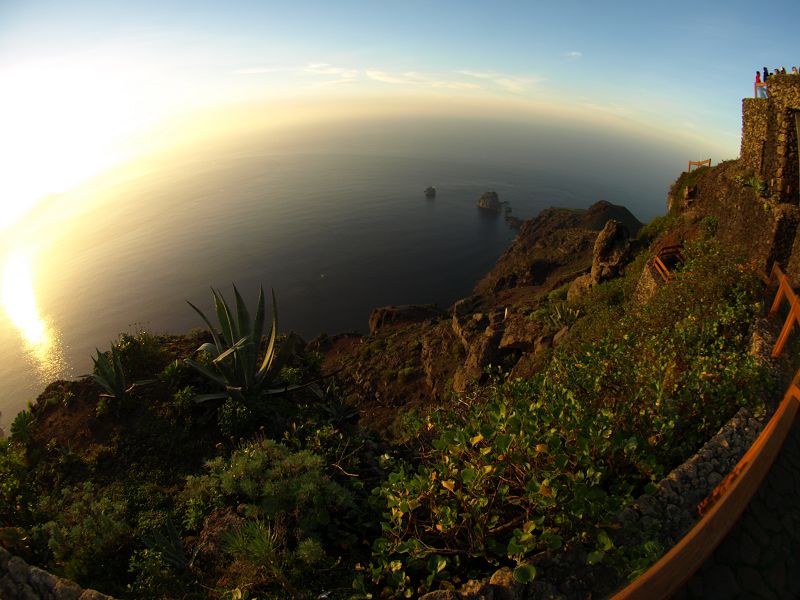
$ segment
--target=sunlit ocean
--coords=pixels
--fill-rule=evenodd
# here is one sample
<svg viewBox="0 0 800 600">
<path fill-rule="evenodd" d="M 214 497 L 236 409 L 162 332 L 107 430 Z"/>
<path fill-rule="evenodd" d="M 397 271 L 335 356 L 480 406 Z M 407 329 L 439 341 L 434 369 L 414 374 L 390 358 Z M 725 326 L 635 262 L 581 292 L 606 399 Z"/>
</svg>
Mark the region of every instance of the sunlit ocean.
<svg viewBox="0 0 800 600">
<path fill-rule="evenodd" d="M 626 189 L 624 179 L 614 173 L 603 186 L 577 172 L 570 178 L 520 162 L 507 166 L 469 157 L 468 151 L 454 160 L 443 150 L 438 157 L 325 150 L 281 153 L 250 143 L 240 148 L 228 146 L 134 169 L 122 177 L 102 179 L 46 201 L 0 243 L 0 269 L 6 270 L 3 282 L 5 309 L 0 311 L 0 425 L 6 429 L 16 413 L 39 394 L 51 379 L 76 377 L 89 371 L 95 347 L 105 351 L 121 332 L 181 333 L 203 325 L 186 301 L 211 310 L 211 285 L 231 297 L 234 282 L 251 305 L 255 305 L 259 285 L 276 290 L 280 330 L 298 332 L 308 340 L 323 332 L 366 331 L 370 311 L 378 305 L 433 302 L 445 307 L 467 294 L 513 240 L 515 233 L 502 218 L 483 215 L 475 205 L 482 192 L 496 190 L 517 217 L 530 218 L 549 205 L 585 207 L 602 198 L 629 206 L 641 220 L 660 212 L 670 168 L 650 189 Z M 423 192 L 428 185 L 436 186 L 436 199 L 427 199 Z M 20 298 L 14 316 L 7 303 L 16 293 Z"/>
</svg>

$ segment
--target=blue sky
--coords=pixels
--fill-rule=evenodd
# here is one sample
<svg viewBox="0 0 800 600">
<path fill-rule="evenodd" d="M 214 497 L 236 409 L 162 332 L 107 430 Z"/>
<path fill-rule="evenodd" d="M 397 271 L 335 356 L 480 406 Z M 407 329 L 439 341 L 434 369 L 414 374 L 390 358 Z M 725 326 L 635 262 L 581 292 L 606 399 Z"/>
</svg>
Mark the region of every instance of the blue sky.
<svg viewBox="0 0 800 600">
<path fill-rule="evenodd" d="M 268 2 L 1 0 L 0 5 L 0 125 L 5 133 L 0 158 L 18 174 L 17 183 L 3 190 L 3 197 L 58 191 L 126 156 L 124 141 L 159 122 L 191 111 L 234 105 L 282 104 L 285 110 L 312 103 L 318 113 L 348 106 L 352 117 L 381 105 L 385 110 L 492 115 L 520 118 L 525 114 L 550 119 L 585 119 L 698 148 L 698 154 L 713 154 L 715 159 L 734 158 L 738 152 L 741 98 L 751 94 L 754 70 L 800 63 L 796 30 L 797 4 L 786 2 L 434 2 L 404 1 Z M 53 172 L 30 190 L 33 173 Z M 36 163 L 23 162 L 36 153 Z"/>
</svg>

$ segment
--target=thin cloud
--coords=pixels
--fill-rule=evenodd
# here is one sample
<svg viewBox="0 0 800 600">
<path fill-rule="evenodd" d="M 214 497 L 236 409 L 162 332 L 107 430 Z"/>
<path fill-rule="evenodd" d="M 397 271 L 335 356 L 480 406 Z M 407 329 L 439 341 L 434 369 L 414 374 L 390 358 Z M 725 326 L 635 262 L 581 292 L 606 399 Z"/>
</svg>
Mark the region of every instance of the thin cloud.
<svg viewBox="0 0 800 600">
<path fill-rule="evenodd" d="M 288 71 L 292 69 L 284 67 L 248 67 L 234 70 L 233 73 L 240 75 L 257 75 L 274 73 L 279 72 Z"/>
<path fill-rule="evenodd" d="M 412 71 L 407 72 L 400 74 L 394 74 L 382 70 L 372 69 L 366 69 L 365 74 L 371 79 L 383 83 L 398 85 L 406 85 L 453 89 L 475 89 L 481 87 L 473 83 L 447 79 L 428 74 L 424 74 Z"/>
<path fill-rule="evenodd" d="M 630 113 L 629 109 L 618 105 L 602 105 L 594 103 L 584 102 L 583 106 L 597 112 L 619 116 L 626 115 Z"/>
<path fill-rule="evenodd" d="M 483 80 L 505 89 L 514 93 L 521 93 L 538 83 L 541 80 L 532 76 L 522 77 L 493 72 L 486 72 L 470 70 L 462 70 L 457 72 L 466 76 Z"/>
<path fill-rule="evenodd" d="M 311 63 L 305 66 L 305 72 L 320 75 L 330 75 L 338 77 L 342 79 L 353 79 L 357 78 L 359 73 L 357 69 L 336 67 L 327 63 Z"/>
<path fill-rule="evenodd" d="M 570 59 L 579 59 L 583 57 L 583 53 L 579 51 L 570 51 L 564 53 L 563 56 Z"/>
</svg>

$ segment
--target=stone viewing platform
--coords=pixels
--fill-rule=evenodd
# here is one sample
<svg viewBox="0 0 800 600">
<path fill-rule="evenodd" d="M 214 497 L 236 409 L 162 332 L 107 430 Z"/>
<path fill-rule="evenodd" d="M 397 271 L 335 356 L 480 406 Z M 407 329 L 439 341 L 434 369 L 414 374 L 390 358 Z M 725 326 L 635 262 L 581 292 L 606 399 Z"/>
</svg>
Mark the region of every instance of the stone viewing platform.
<svg viewBox="0 0 800 600">
<path fill-rule="evenodd" d="M 768 196 L 774 196 L 782 202 L 799 202 L 800 174 L 798 159 L 798 132 L 800 116 L 800 76 L 793 74 L 774 75 L 769 78 L 769 98 L 743 98 L 742 119 L 741 162 L 766 184 Z"/>
</svg>

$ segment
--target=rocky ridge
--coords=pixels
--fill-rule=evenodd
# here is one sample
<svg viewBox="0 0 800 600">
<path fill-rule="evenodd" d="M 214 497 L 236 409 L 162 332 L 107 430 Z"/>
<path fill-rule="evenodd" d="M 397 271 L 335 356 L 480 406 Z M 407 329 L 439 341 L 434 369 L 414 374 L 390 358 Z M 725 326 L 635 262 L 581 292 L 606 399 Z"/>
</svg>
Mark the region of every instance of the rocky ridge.
<svg viewBox="0 0 800 600">
<path fill-rule="evenodd" d="M 535 314 L 552 293 L 566 300 L 568 287 L 573 298 L 601 282 L 622 274 L 636 242 L 632 240 L 642 225 L 628 210 L 601 200 L 586 210 L 550 208 L 523 224 L 511 247 L 499 258 L 493 269 L 476 284 L 473 294 L 456 302 L 445 310 L 432 306 L 392 306 L 375 309 L 369 319 L 370 334 L 366 337 L 355 334 L 315 340 L 310 346 L 325 353 L 327 369 L 341 370 L 340 383 L 350 390 L 351 401 L 361 410 L 362 422 L 378 429 L 390 428 L 399 406 L 414 407 L 441 401 L 454 391 L 460 394 L 483 380 L 488 365 L 499 365 L 520 377 L 530 373 L 546 350 L 561 343 L 569 333 L 567 323 L 554 324 L 549 317 Z"/>
</svg>

